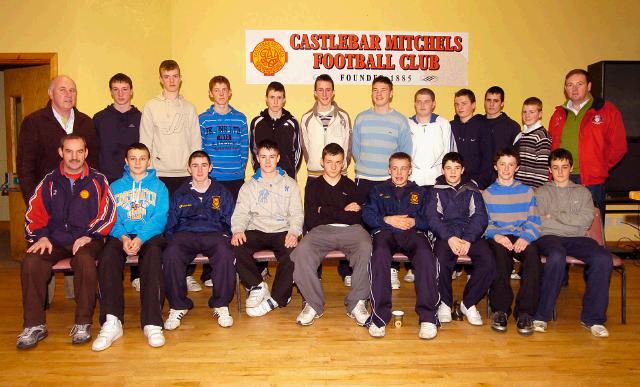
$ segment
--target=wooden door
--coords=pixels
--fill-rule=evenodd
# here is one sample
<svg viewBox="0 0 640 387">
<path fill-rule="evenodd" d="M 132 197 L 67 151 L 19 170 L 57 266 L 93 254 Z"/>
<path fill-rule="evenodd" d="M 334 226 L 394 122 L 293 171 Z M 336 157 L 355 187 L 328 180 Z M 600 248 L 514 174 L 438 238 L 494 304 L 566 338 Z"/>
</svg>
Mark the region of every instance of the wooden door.
<svg viewBox="0 0 640 387">
<path fill-rule="evenodd" d="M 49 99 L 47 91 L 51 75 L 51 70 L 49 65 L 36 66 L 8 69 L 4 71 L 5 91 L 5 102 L 7 158 L 7 171 L 16 176 L 16 156 L 19 131 L 22 119 L 29 114 L 45 106 Z M 10 231 L 10 239 L 11 255 L 13 259 L 21 260 L 24 256 L 26 245 L 24 237 L 24 221 L 25 205 L 19 185 L 11 184 L 9 192 Z"/>
</svg>

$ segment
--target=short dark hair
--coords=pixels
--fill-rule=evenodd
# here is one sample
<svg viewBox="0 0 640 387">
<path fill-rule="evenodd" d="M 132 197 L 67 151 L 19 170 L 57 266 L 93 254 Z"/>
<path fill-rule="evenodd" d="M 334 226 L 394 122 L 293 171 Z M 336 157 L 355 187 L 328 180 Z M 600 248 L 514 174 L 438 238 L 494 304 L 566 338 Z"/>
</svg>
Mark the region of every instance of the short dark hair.
<svg viewBox="0 0 640 387">
<path fill-rule="evenodd" d="M 125 156 L 128 156 L 129 151 L 132 150 L 141 150 L 146 151 L 148 156 L 150 157 L 150 151 L 146 145 L 142 143 L 138 142 L 134 143 L 133 143 L 127 147 L 125 154 Z"/>
<path fill-rule="evenodd" d="M 501 87 L 497 86 L 493 86 L 488 89 L 487 90 L 485 94 L 485 100 L 488 94 L 499 94 L 500 96 L 501 101 L 504 102 L 504 91 Z"/>
<path fill-rule="evenodd" d="M 86 150 L 87 144 L 85 139 L 83 136 L 75 134 L 71 133 L 73 134 L 68 134 L 64 136 L 60 139 L 59 148 L 62 149 L 64 148 L 64 144 L 66 141 L 73 140 L 82 140 L 82 141 Z"/>
<path fill-rule="evenodd" d="M 197 150 L 190 154 L 188 161 L 188 165 L 190 165 L 193 159 L 196 158 L 206 158 L 208 163 L 211 164 L 210 156 L 204 151 L 202 150 Z"/>
<path fill-rule="evenodd" d="M 389 77 L 380 75 L 380 76 L 375 77 L 372 82 L 372 86 L 376 83 L 383 83 L 387 85 L 388 85 L 390 90 L 393 90 L 393 84 L 390 78 Z"/>
<path fill-rule="evenodd" d="M 573 158 L 572 153 L 568 150 L 563 148 L 560 148 L 553 150 L 550 154 L 548 162 L 549 166 L 551 166 L 552 161 L 559 160 L 565 160 L 569 161 L 570 166 L 573 166 Z"/>
<path fill-rule="evenodd" d="M 162 75 L 162 71 L 168 71 L 177 69 L 179 73 L 180 72 L 180 68 L 177 62 L 173 60 L 169 59 L 162 61 L 159 67 L 159 73 L 160 77 Z"/>
<path fill-rule="evenodd" d="M 110 78 L 109 83 L 109 88 L 110 88 L 114 85 L 112 84 L 118 82 L 123 83 L 127 83 L 132 90 L 133 88 L 132 81 L 130 77 L 123 73 L 117 73 Z"/>
<path fill-rule="evenodd" d="M 460 153 L 456 152 L 450 152 L 446 154 L 445 154 L 442 160 L 442 167 L 444 168 L 445 164 L 448 162 L 458 163 L 459 164 L 464 168 L 464 159 L 462 155 Z"/>
<path fill-rule="evenodd" d="M 432 101 L 435 101 L 436 97 L 435 98 L 435 94 L 432 89 L 426 88 L 421 88 L 415 93 L 414 98 L 414 103 L 417 99 L 418 95 L 427 95 L 431 97 Z"/>
<path fill-rule="evenodd" d="M 515 151 L 512 147 L 507 147 L 500 150 L 495 153 L 494 158 L 493 165 L 497 165 L 498 160 L 502 157 L 506 156 L 515 158 L 516 162 L 516 165 L 520 166 L 520 158 L 519 153 Z"/>
<path fill-rule="evenodd" d="M 322 155 L 322 160 L 328 154 L 333 156 L 337 155 L 341 155 L 344 157 L 345 153 L 344 150 L 339 144 L 335 143 L 329 143 L 323 148 Z"/>
<path fill-rule="evenodd" d="M 215 75 L 217 76 L 212 77 L 209 82 L 209 90 L 212 90 L 213 86 L 217 83 L 223 83 L 228 87 L 226 88 L 231 89 L 230 83 L 228 79 L 224 76 L 220 75 Z"/>
<path fill-rule="evenodd" d="M 326 74 L 322 74 L 317 77 L 316 78 L 314 82 L 314 90 L 316 90 L 318 81 L 319 82 L 322 81 L 330 82 L 331 84 L 332 89 L 334 89 L 334 82 L 330 76 L 331 75 Z"/>
<path fill-rule="evenodd" d="M 267 139 L 260 141 L 258 144 L 256 153 L 259 153 L 260 149 L 275 150 L 279 155 L 280 151 L 278 144 L 274 141 Z"/>
<path fill-rule="evenodd" d="M 543 105 L 542 101 L 539 98 L 535 97 L 529 97 L 523 102 L 523 106 L 536 106 L 538 107 L 540 111 L 542 111 Z"/>
<path fill-rule="evenodd" d="M 464 88 L 459 90 L 454 94 L 454 98 L 465 96 L 467 96 L 471 102 L 471 103 L 475 103 L 476 102 L 476 98 L 475 95 L 472 90 Z"/>
<path fill-rule="evenodd" d="M 407 160 L 410 164 L 412 163 L 412 159 L 410 155 L 404 152 L 396 152 L 392 154 L 389 159 L 389 165 L 391 164 L 391 160 Z"/>
<path fill-rule="evenodd" d="M 565 81 L 570 77 L 577 74 L 585 76 L 587 83 L 591 83 L 591 78 L 588 72 L 589 71 L 587 71 L 583 69 L 572 69 L 567 73 L 565 77 Z"/>
<path fill-rule="evenodd" d="M 275 81 L 274 81 L 270 83 L 269 84 L 266 90 L 265 96 L 269 96 L 268 95 L 270 91 L 282 92 L 284 97 L 286 98 L 286 93 L 284 85 L 282 83 Z"/>
</svg>

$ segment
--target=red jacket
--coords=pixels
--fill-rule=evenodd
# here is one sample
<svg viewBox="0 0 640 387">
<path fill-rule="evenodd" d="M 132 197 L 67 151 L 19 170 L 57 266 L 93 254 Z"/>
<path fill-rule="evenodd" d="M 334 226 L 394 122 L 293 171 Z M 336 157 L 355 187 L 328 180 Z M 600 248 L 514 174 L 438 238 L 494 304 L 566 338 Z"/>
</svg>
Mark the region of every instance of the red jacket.
<svg viewBox="0 0 640 387">
<path fill-rule="evenodd" d="M 578 144 L 578 155 L 580 162 L 580 173 L 581 183 L 585 186 L 589 185 L 604 184 L 610 169 L 618 163 L 627 152 L 626 132 L 620 111 L 611 103 L 595 97 L 592 106 L 585 114 L 580 124 Z M 563 106 L 557 106 L 550 120 L 549 127 L 549 132 L 552 139 L 552 150 L 559 148 L 563 130 L 567 115 L 567 108 Z"/>
</svg>

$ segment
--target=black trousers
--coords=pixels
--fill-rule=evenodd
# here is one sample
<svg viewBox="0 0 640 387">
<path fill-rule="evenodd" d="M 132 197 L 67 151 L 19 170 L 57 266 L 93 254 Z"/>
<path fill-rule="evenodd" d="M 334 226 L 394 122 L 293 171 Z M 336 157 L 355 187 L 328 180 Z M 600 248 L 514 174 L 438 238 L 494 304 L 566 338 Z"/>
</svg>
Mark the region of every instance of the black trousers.
<svg viewBox="0 0 640 387">
<path fill-rule="evenodd" d="M 501 311 L 511 315 L 511 307 L 514 297 L 510 278 L 513 268 L 513 257 L 521 262 L 522 276 L 518 293 L 516 297 L 515 307 L 513 312 L 516 318 L 522 314 L 535 315 L 538 306 L 540 295 L 541 276 L 543 267 L 535 244 L 530 243 L 525 250 L 520 253 L 516 253 L 507 249 L 493 240 L 489 240 L 496 262 L 496 269 L 497 275 L 491 286 L 489 294 L 490 304 L 493 311 Z M 514 244 L 518 237 L 513 235 L 506 235 Z"/>
<path fill-rule="evenodd" d="M 164 299 L 164 281 L 162 267 L 162 252 L 166 245 L 164 237 L 159 235 L 145 242 L 140 249 L 138 263 L 141 287 L 140 292 L 140 319 L 141 327 L 148 325 L 163 326 L 162 311 Z M 106 315 L 110 314 L 115 316 L 124 323 L 124 304 L 123 273 L 127 255 L 123 249 L 123 244 L 120 239 L 109 237 L 99 259 L 98 270 L 98 278 L 100 290 L 100 323 L 103 324 L 106 320 Z"/>
<path fill-rule="evenodd" d="M 280 307 L 286 306 L 289 302 L 292 294 L 294 265 L 290 258 L 290 253 L 294 250 L 291 248 L 285 248 L 284 243 L 287 232 L 271 233 L 267 233 L 255 230 L 250 230 L 245 232 L 247 240 L 243 245 L 234 248 L 234 254 L 236 258 L 236 269 L 244 286 L 248 288 L 259 285 L 263 280 L 260 272 L 255 263 L 253 255 L 256 251 L 268 249 L 274 251 L 278 264 L 271 291 L 272 298 L 277 302 Z"/>
</svg>

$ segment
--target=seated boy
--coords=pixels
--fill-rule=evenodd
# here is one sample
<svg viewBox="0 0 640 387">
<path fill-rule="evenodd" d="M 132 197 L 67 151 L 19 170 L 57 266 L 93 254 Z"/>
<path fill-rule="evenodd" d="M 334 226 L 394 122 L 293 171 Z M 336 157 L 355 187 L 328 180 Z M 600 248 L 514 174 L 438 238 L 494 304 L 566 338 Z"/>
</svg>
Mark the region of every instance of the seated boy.
<svg viewBox="0 0 640 387">
<path fill-rule="evenodd" d="M 234 257 L 230 243 L 229 230 L 234 204 L 233 197 L 225 187 L 209 177 L 212 167 L 208 154 L 203 151 L 195 151 L 189 157 L 187 167 L 192 179 L 180 186 L 171 199 L 165 234 L 168 244 L 163 254 L 163 264 L 167 299 L 170 305 L 169 315 L 163 327 L 168 330 L 173 330 L 179 327 L 182 319 L 193 306 L 193 302 L 187 297 L 187 286 L 184 280 L 187 267 L 198 253 L 206 255 L 212 268 L 213 293 L 208 302 L 209 307 L 213 308 L 213 315 L 221 327 L 231 327 L 234 319 L 229 315 L 228 305 L 234 296 L 235 280 Z"/>
<path fill-rule="evenodd" d="M 458 256 L 470 256 L 473 264 L 473 273 L 465 287 L 460 309 L 471 325 L 483 325 L 482 319 L 475 305 L 483 298 L 495 276 L 495 263 L 487 242 L 481 237 L 487 224 L 487 216 L 482 196 L 475 182 L 464 175 L 464 160 L 458 152 L 449 152 L 442 159 L 442 176 L 438 177 L 427 201 L 427 217 L 430 229 L 436 237 L 434 253 L 438 260 L 440 269 L 438 281 L 438 289 L 441 300 L 437 313 L 439 322 L 447 323 L 452 321 L 452 311 L 453 301 L 451 277 Z"/>
<path fill-rule="evenodd" d="M 168 190 L 156 175 L 155 169 L 150 169 L 150 152 L 143 143 L 134 143 L 127 148 L 123 176 L 111 185 L 118 212 L 117 219 L 99 259 L 98 274 L 100 289 L 100 313 L 101 331 L 92 345 L 93 351 L 101 351 L 106 349 L 123 334 L 124 305 L 123 273 L 127 255 L 137 255 L 141 286 L 140 297 L 140 316 L 141 326 L 150 346 L 157 347 L 164 345 L 165 341 L 162 331 L 162 305 L 164 301 L 164 283 L 162 271 L 162 251 L 166 243 L 162 234 L 166 223 L 169 204 Z"/>
<path fill-rule="evenodd" d="M 541 122 L 542 114 L 542 101 L 535 97 L 525 99 L 522 110 L 522 121 L 524 125 L 523 130 L 516 138 L 514 146 L 520 157 L 520 166 L 516 173 L 515 178 L 519 180 L 524 184 L 536 188 L 548 181 L 548 160 L 551 149 L 551 141 L 547 132 Z"/>
<path fill-rule="evenodd" d="M 293 278 L 306 302 L 304 308 L 297 318 L 297 323 L 304 326 L 312 324 L 316 318 L 321 317 L 324 311 L 324 301 L 323 288 L 317 273 L 318 267 L 327 253 L 333 250 L 339 250 L 345 253 L 353 270 L 351 290 L 345 298 L 346 311 L 348 316 L 355 319 L 358 325 L 364 325 L 370 316 L 366 307 L 369 290 L 367 267 L 371 256 L 371 238 L 361 225 L 361 209 L 357 196 L 355 183 L 342 175 L 345 153 L 342 147 L 334 142 L 323 147 L 321 165 L 324 171 L 322 175 L 314 180 L 307 188 L 304 207 L 307 224 L 311 229 L 305 236 L 291 255 L 291 260 L 295 263 Z"/>
<path fill-rule="evenodd" d="M 497 152 L 493 163 L 498 175 L 497 180 L 482 193 L 487 209 L 489 220 L 485 235 L 494 253 L 497 275 L 490 289 L 489 296 L 491 308 L 494 313 L 492 319 L 492 329 L 498 332 L 506 332 L 508 316 L 511 312 L 511 305 L 514 297 L 510 282 L 514 258 L 521 262 L 522 279 L 515 303 L 514 314 L 517 320 L 517 331 L 523 335 L 533 334 L 532 318 L 538 304 L 542 266 L 536 246 L 532 244 L 540 234 L 540 222 L 533 190 L 514 178 L 519 166 L 519 155 L 510 147 Z"/>
<path fill-rule="evenodd" d="M 391 279 L 389 275 L 393 253 L 398 251 L 406 253 L 412 261 L 415 275 L 416 311 L 419 317 L 420 328 L 418 337 L 422 339 L 433 339 L 437 334 L 436 310 L 438 301 L 437 284 L 438 274 L 437 263 L 426 235 L 427 227 L 427 220 L 424 213 L 427 198 L 425 189 L 408 180 L 412 170 L 411 157 L 402 151 L 391 155 L 389 162 L 390 179 L 373 187 L 363 210 L 363 219 L 370 228 L 373 236 L 373 253 L 371 257 L 370 268 L 372 315 L 369 320 L 369 334 L 373 337 L 384 337 L 385 328 L 391 317 L 392 298 Z"/>
<path fill-rule="evenodd" d="M 547 257 L 543 273 L 540 300 L 533 321 L 534 329 L 538 332 L 545 332 L 559 294 L 564 273 L 566 256 L 571 255 L 581 260 L 586 264 L 585 273 L 586 288 L 583 299 L 583 308 L 580 319 L 582 326 L 590 330 L 595 337 L 608 337 L 609 333 L 605 326 L 609 292 L 609 282 L 612 269 L 612 261 L 610 253 L 586 234 L 593 220 L 594 208 L 592 197 L 589 190 L 583 186 L 573 183 L 570 179 L 573 163 L 572 154 L 565 149 L 559 148 L 550 153 L 549 163 L 553 181 L 548 182 L 536 190 L 536 197 L 542 223 L 541 232 L 542 236 L 535 242 L 541 254 Z"/>
<path fill-rule="evenodd" d="M 270 140 L 264 140 L 257 145 L 257 158 L 259 167 L 254 176 L 244 183 L 240 190 L 234 213 L 231 219 L 231 227 L 233 236 L 231 241 L 236 259 L 236 269 L 242 282 L 249 291 L 246 301 L 247 314 L 253 317 L 262 316 L 279 306 L 284 307 L 289 303 L 292 291 L 294 265 L 289 256 L 298 243 L 298 238 L 301 234 L 304 216 L 298 183 L 277 166 L 280 159 L 280 152 L 277 144 Z M 253 258 L 254 252 L 265 249 L 273 250 L 278 262 L 271 295 Z"/>
</svg>

